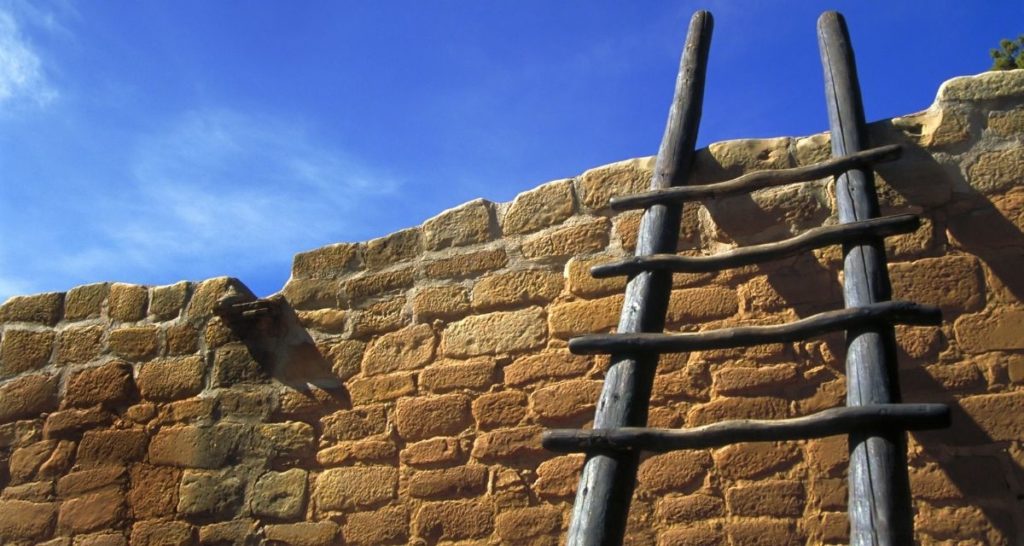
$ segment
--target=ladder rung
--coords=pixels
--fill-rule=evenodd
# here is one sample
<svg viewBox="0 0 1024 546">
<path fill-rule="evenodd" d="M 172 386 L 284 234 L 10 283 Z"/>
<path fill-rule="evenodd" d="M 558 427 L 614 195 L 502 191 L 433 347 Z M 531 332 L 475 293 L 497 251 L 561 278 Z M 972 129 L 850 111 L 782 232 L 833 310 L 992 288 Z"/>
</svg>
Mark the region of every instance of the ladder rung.
<svg viewBox="0 0 1024 546">
<path fill-rule="evenodd" d="M 887 301 L 858 307 L 824 312 L 799 320 L 781 325 L 736 327 L 702 332 L 673 334 L 655 333 L 633 333 L 591 334 L 570 339 L 569 348 L 574 354 L 651 353 L 666 353 L 742 347 L 772 343 L 797 341 L 834 331 L 856 329 L 876 323 L 885 322 L 892 324 L 925 325 L 941 325 L 941 313 L 938 307 L 901 301 Z"/>
<path fill-rule="evenodd" d="M 741 193 L 748 193 L 759 189 L 815 180 L 827 176 L 839 174 L 851 169 L 898 159 L 902 151 L 901 145 L 893 144 L 870 149 L 806 166 L 786 169 L 755 171 L 724 182 L 703 185 L 681 186 L 644 192 L 632 195 L 613 197 L 610 202 L 610 207 L 617 211 L 646 208 L 652 205 L 715 197 L 721 197 Z"/>
<path fill-rule="evenodd" d="M 591 267 L 591 275 L 596 278 L 605 278 L 655 270 L 677 272 L 713 272 L 792 256 L 804 251 L 831 245 L 858 241 L 870 237 L 880 237 L 911 232 L 920 227 L 920 220 L 916 215 L 904 214 L 811 229 L 794 237 L 781 241 L 749 246 L 711 256 L 679 256 L 672 254 L 661 254 L 633 257 L 619 261 Z"/>
<path fill-rule="evenodd" d="M 718 447 L 735 443 L 810 439 L 842 434 L 878 427 L 893 427 L 908 430 L 919 430 L 948 427 L 950 422 L 950 408 L 945 404 L 877 404 L 861 406 L 833 408 L 802 417 L 778 420 L 739 420 L 725 421 L 689 429 L 670 429 L 631 427 L 592 430 L 562 429 L 551 430 L 544 433 L 542 443 L 546 449 L 561 453 L 575 452 L 640 450 L 654 452 Z"/>
</svg>

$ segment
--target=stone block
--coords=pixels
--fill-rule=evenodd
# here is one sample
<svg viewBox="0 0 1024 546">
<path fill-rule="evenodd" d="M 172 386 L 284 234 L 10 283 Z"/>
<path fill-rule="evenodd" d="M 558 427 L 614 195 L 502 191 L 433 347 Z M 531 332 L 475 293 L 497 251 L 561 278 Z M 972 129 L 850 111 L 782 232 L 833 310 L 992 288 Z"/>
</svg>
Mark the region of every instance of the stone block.
<svg viewBox="0 0 1024 546">
<path fill-rule="evenodd" d="M 672 291 L 666 319 L 668 323 L 687 324 L 731 317 L 737 313 L 739 306 L 736 290 L 717 287 L 708 287 L 704 288 L 685 288 Z"/>
<path fill-rule="evenodd" d="M 584 464 L 584 454 L 574 454 L 551 458 L 537 466 L 537 480 L 533 487 L 537 494 L 545 498 L 567 498 L 574 495 L 579 481 L 580 473 Z"/>
<path fill-rule="evenodd" d="M 230 387 L 234 385 L 250 383 L 261 383 L 269 380 L 269 375 L 247 346 L 241 343 L 230 343 L 215 350 L 213 359 L 212 378 L 212 386 L 225 387 Z"/>
<path fill-rule="evenodd" d="M 760 395 L 778 392 L 782 388 L 797 381 L 800 378 L 795 364 L 779 364 L 757 368 L 751 367 L 727 367 L 719 369 L 712 374 L 716 394 L 728 396 Z"/>
<path fill-rule="evenodd" d="M 29 544 L 41 542 L 50 536 L 54 528 L 57 514 L 57 505 L 53 503 L 40 503 L 17 500 L 0 500 L 0 514 L 5 515 L 0 520 L 0 540 L 14 544 L 21 543 Z"/>
<path fill-rule="evenodd" d="M 144 464 L 136 464 L 131 467 L 130 478 L 130 486 L 128 497 L 133 519 L 160 518 L 173 515 L 178 503 L 178 488 L 182 473 L 178 468 L 163 466 L 155 466 Z"/>
<path fill-rule="evenodd" d="M 56 492 L 59 498 L 71 498 L 95 491 L 108 488 L 118 489 L 125 484 L 127 476 L 126 467 L 118 465 L 111 465 L 76 471 L 64 475 L 57 480 Z"/>
<path fill-rule="evenodd" d="M 1017 350 L 1024 349 L 1024 329 L 1019 326 L 1024 323 L 1024 308 L 1016 307 L 1006 307 L 987 313 L 978 313 L 963 315 L 954 322 L 954 328 L 956 339 L 961 349 L 969 353 L 978 353 L 1001 350 Z"/>
<path fill-rule="evenodd" d="M 810 440 L 805 445 L 805 458 L 819 476 L 838 477 L 845 472 L 849 464 L 847 438 L 842 436 L 833 437 Z"/>
<path fill-rule="evenodd" d="M 187 469 L 182 474 L 178 495 L 177 512 L 187 517 L 219 519 L 228 519 L 237 514 L 242 505 L 245 483 L 237 476 L 233 475 L 231 470 L 216 471 Z"/>
<path fill-rule="evenodd" d="M 338 334 L 344 333 L 347 325 L 347 319 L 348 315 L 345 310 L 328 308 L 308 311 L 299 311 L 296 313 L 300 324 L 304 327 L 308 329 L 318 330 L 325 333 Z"/>
<path fill-rule="evenodd" d="M 472 413 L 479 429 L 486 430 L 501 427 L 515 426 L 521 422 L 526 415 L 527 407 L 527 397 L 523 392 L 510 390 L 484 394 L 475 399 L 472 404 Z"/>
<path fill-rule="evenodd" d="M 257 521 L 249 519 L 236 519 L 230 521 L 207 524 L 201 527 L 198 534 L 199 544 L 206 545 L 251 544 L 256 541 L 259 530 Z"/>
<path fill-rule="evenodd" d="M 264 527 L 264 536 L 272 544 L 278 544 L 292 546 L 330 546 L 336 544 L 339 530 L 338 525 L 332 521 L 326 520 L 325 521 L 284 524 L 272 524 Z"/>
<path fill-rule="evenodd" d="M 725 515 L 724 501 L 716 496 L 700 493 L 691 495 L 681 496 L 666 496 L 657 502 L 657 517 L 660 521 L 671 524 L 678 523 L 693 523 L 721 517 Z"/>
<path fill-rule="evenodd" d="M 148 297 L 148 290 L 145 286 L 120 283 L 114 283 L 110 288 L 108 300 L 108 316 L 114 321 L 138 321 L 146 316 Z"/>
<path fill-rule="evenodd" d="M 495 222 L 491 203 L 485 200 L 478 199 L 451 209 L 447 210 L 423 223 L 422 227 L 423 243 L 426 250 L 440 250 L 451 247 L 457 247 L 486 242 L 492 238 Z"/>
<path fill-rule="evenodd" d="M 356 340 L 345 339 L 343 340 L 332 340 L 320 346 L 321 352 L 331 364 L 332 371 L 339 380 L 346 381 L 355 375 L 359 373 L 366 346 L 364 342 Z"/>
<path fill-rule="evenodd" d="M 991 134 L 1006 137 L 1010 137 L 1024 133 L 1024 108 L 1017 107 L 1009 110 L 1001 111 L 992 111 L 988 113 L 986 128 Z"/>
<path fill-rule="evenodd" d="M 363 259 L 367 267 L 375 269 L 384 268 L 402 262 L 410 260 L 418 256 L 422 250 L 420 229 L 415 227 L 401 230 L 379 238 L 373 239 L 365 243 L 363 251 Z"/>
<path fill-rule="evenodd" d="M 472 424 L 469 397 L 463 394 L 450 394 L 434 397 L 406 398 L 398 401 L 396 412 L 396 424 L 399 435 L 408 441 L 424 439 L 436 436 L 447 436 L 457 434 Z"/>
<path fill-rule="evenodd" d="M 756 479 L 788 469 L 800 460 L 800 453 L 793 442 L 780 444 L 758 442 L 734 444 L 715 451 L 713 455 L 716 470 L 721 477 L 731 480 L 750 479 Z"/>
<path fill-rule="evenodd" d="M 592 210 L 603 210 L 608 208 L 611 197 L 636 193 L 646 190 L 650 184 L 654 162 L 653 158 L 638 158 L 606 165 L 589 170 L 582 174 L 577 181 L 576 192 L 583 206 Z"/>
<path fill-rule="evenodd" d="M 171 356 L 189 354 L 196 352 L 198 348 L 198 334 L 195 327 L 187 323 L 182 323 L 169 326 L 164 331 L 167 354 Z"/>
<path fill-rule="evenodd" d="M 548 505 L 541 506 L 519 508 L 500 513 L 495 519 L 495 532 L 504 542 L 509 544 L 535 540 L 540 538 L 558 536 L 562 523 L 562 513 L 557 507 Z"/>
<path fill-rule="evenodd" d="M 913 302 L 940 306 L 944 311 L 956 313 L 971 312 L 979 310 L 985 306 L 985 293 L 981 268 L 976 257 L 952 255 L 938 258 L 924 258 L 914 262 L 890 264 L 889 271 L 893 292 L 893 298 Z"/>
<path fill-rule="evenodd" d="M 187 356 L 157 360 L 142 365 L 139 369 L 137 382 L 140 393 L 146 399 L 157 401 L 165 401 L 185 398 L 199 393 L 203 387 L 204 363 L 202 358 L 198 356 Z"/>
<path fill-rule="evenodd" d="M 382 440 L 368 439 L 364 440 L 339 442 L 317 452 L 316 457 L 317 464 L 327 467 L 349 465 L 355 463 L 392 463 L 398 454 L 397 446 L 390 440 Z"/>
<path fill-rule="evenodd" d="M 360 338 L 365 338 L 396 330 L 409 322 L 409 318 L 404 312 L 406 301 L 405 296 L 396 296 L 376 301 L 358 312 L 354 317 L 352 327 L 353 335 Z"/>
<path fill-rule="evenodd" d="M 725 524 L 726 533 L 730 540 L 730 544 L 740 544 L 752 546 L 803 546 L 807 543 L 805 538 L 799 529 L 795 521 L 791 520 L 767 519 L 739 519 L 741 520 L 730 521 Z"/>
<path fill-rule="evenodd" d="M 296 279 L 331 279 L 338 278 L 357 270 L 361 266 L 360 253 L 360 244 L 337 243 L 312 250 L 298 253 L 293 257 L 292 277 Z"/>
<path fill-rule="evenodd" d="M 408 444 L 401 450 L 400 459 L 403 464 L 414 466 L 422 466 L 443 465 L 462 461 L 464 457 L 464 452 L 460 443 L 457 438 L 449 437 L 435 437 L 430 439 Z"/>
<path fill-rule="evenodd" d="M 298 468 L 293 468 L 283 472 L 268 472 L 259 477 L 253 487 L 250 497 L 250 509 L 254 516 L 290 520 L 299 519 L 303 516 L 306 502 L 308 480 L 306 471 Z"/>
<path fill-rule="evenodd" d="M 985 194 L 991 194 L 1005 191 L 1024 184 L 1024 148 L 1016 147 L 1011 147 L 1004 149 L 981 153 L 967 168 L 967 180 L 971 187 Z"/>
<path fill-rule="evenodd" d="M 469 291 L 464 287 L 457 285 L 442 285 L 440 286 L 428 286 L 419 288 L 413 297 L 412 304 L 414 317 L 417 322 L 429 322 L 434 319 L 451 320 L 464 316 L 472 310 L 469 298 Z"/>
<path fill-rule="evenodd" d="M 74 546 L 128 546 L 128 540 L 126 536 L 120 532 L 99 532 L 90 534 L 81 535 L 75 536 Z M 57 545 L 48 543 L 42 546 L 55 546 Z"/>
<path fill-rule="evenodd" d="M 56 364 L 79 364 L 88 362 L 97 358 L 101 352 L 103 328 L 102 326 L 90 326 L 79 328 L 71 328 L 61 331 L 58 338 L 55 360 Z"/>
<path fill-rule="evenodd" d="M 76 459 L 76 465 L 80 467 L 89 467 L 113 464 L 125 464 L 142 460 L 146 453 L 149 437 L 143 429 L 107 429 L 105 430 L 93 430 L 85 432 L 79 444 Z"/>
<path fill-rule="evenodd" d="M 109 332 L 107 339 L 107 344 L 110 350 L 117 355 L 128 360 L 135 361 L 147 360 L 158 353 L 160 344 L 158 336 L 159 332 L 158 328 L 151 326 L 132 327 L 120 328 Z"/>
<path fill-rule="evenodd" d="M 683 203 L 682 219 L 675 249 L 679 251 L 699 248 L 701 240 L 701 223 L 700 219 L 701 205 L 693 202 Z M 627 253 L 632 254 L 636 251 L 643 214 L 643 210 L 620 212 L 613 220 L 613 232 L 623 248 Z"/>
<path fill-rule="evenodd" d="M 64 400 L 65 406 L 80 407 L 87 407 L 99 404 L 110 406 L 124 404 L 132 400 L 135 394 L 135 386 L 132 379 L 132 368 L 128 363 L 117 361 L 112 361 L 100 366 L 86 369 L 72 374 L 67 381 Z"/>
<path fill-rule="evenodd" d="M 443 393 L 463 389 L 479 391 L 487 390 L 495 382 L 497 367 L 495 360 L 490 357 L 477 357 L 465 361 L 443 360 L 428 367 L 421 372 L 419 382 L 421 388 L 433 393 Z"/>
<path fill-rule="evenodd" d="M 411 497 L 427 499 L 448 499 L 477 496 L 486 492 L 488 481 L 488 467 L 477 465 L 468 465 L 435 470 L 422 470 L 414 472 L 408 480 L 408 493 Z"/>
<path fill-rule="evenodd" d="M 590 417 L 593 413 L 602 389 L 603 381 L 579 379 L 566 381 L 541 388 L 533 392 L 530 397 L 530 406 L 533 412 L 544 422 L 559 422 Z"/>
<path fill-rule="evenodd" d="M 362 370 L 365 376 L 377 375 L 399 371 L 407 371 L 421 368 L 433 359 L 437 342 L 436 337 L 430 325 L 424 324 L 416 324 L 397 331 L 382 335 L 371 342 L 364 353 L 362 363 Z"/>
<path fill-rule="evenodd" d="M 53 455 L 58 445 L 58 440 L 44 440 L 19 447 L 13 450 L 7 465 L 11 485 L 16 485 L 36 480 L 41 466 Z"/>
<path fill-rule="evenodd" d="M 184 521 L 169 521 L 148 520 L 144 521 L 137 521 L 132 524 L 130 538 L 130 546 L 189 546 L 195 544 L 193 526 Z"/>
<path fill-rule="evenodd" d="M 414 270 L 411 266 L 399 269 L 376 273 L 367 273 L 350 279 L 344 283 L 345 292 L 353 299 L 363 299 L 409 288 L 414 282 Z"/>
<path fill-rule="evenodd" d="M 413 371 L 386 375 L 353 379 L 348 382 L 348 388 L 352 404 L 357 406 L 394 400 L 404 396 L 413 395 L 416 391 Z"/>
<path fill-rule="evenodd" d="M 47 502 L 53 500 L 54 490 L 54 485 L 52 481 L 38 481 L 16 485 L 8 485 L 0 494 L 0 499 L 7 500 L 18 500 L 34 502 Z"/>
<path fill-rule="evenodd" d="M 547 453 L 541 445 L 540 438 L 544 429 L 538 426 L 528 426 L 516 428 L 504 428 L 480 434 L 474 443 L 471 454 L 474 458 L 484 461 L 498 461 L 502 460 L 511 461 L 530 459 Z"/>
<path fill-rule="evenodd" d="M 681 369 L 660 374 L 656 376 L 652 392 L 652 400 L 659 402 L 669 402 L 685 400 L 696 401 L 702 401 L 707 399 L 709 394 L 710 379 L 705 366 L 697 365 L 688 365 Z M 663 362 L 659 367 L 666 367 Z"/>
<path fill-rule="evenodd" d="M 592 267 L 616 261 L 620 256 L 609 256 L 581 257 L 572 257 L 566 265 L 566 282 L 569 292 L 579 297 L 592 297 L 625 292 L 626 277 L 594 278 L 590 272 Z"/>
<path fill-rule="evenodd" d="M 230 297 L 237 301 L 251 301 L 257 298 L 242 282 L 237 279 L 225 276 L 205 280 L 195 285 L 191 299 L 186 310 L 186 316 L 192 319 L 199 319 L 212 317 L 218 301 L 226 297 Z"/>
<path fill-rule="evenodd" d="M 263 423 L 255 426 L 252 448 L 266 457 L 268 463 L 276 467 L 288 467 L 304 465 L 312 461 L 316 450 L 315 434 L 312 426 L 303 422 L 287 422 L 283 423 Z"/>
<path fill-rule="evenodd" d="M 152 439 L 149 446 L 149 463 L 157 465 L 196 468 L 216 469 L 224 466 L 248 438 L 249 428 L 239 424 L 219 423 L 212 426 L 178 426 L 161 428 Z"/>
<path fill-rule="evenodd" d="M 57 403 L 57 397 L 58 377 L 51 375 L 28 375 L 8 381 L 0 386 L 0 423 L 9 423 L 19 419 L 35 417 L 42 413 L 56 409 Z"/>
<path fill-rule="evenodd" d="M 55 333 L 50 330 L 39 331 L 8 328 L 3 331 L 3 336 L 0 340 L 0 375 L 13 375 L 44 367 L 49 361 L 55 338 Z"/>
<path fill-rule="evenodd" d="M 65 294 L 61 292 L 51 292 L 27 296 L 15 296 L 10 298 L 0 306 L 0 322 L 26 322 L 42 324 L 49 326 L 53 326 L 60 320 L 64 304 Z"/>
<path fill-rule="evenodd" d="M 65 534 L 73 534 L 86 533 L 111 528 L 124 519 L 126 512 L 124 495 L 119 489 L 109 488 L 104 490 L 90 493 L 62 502 L 58 517 L 58 529 Z"/>
<path fill-rule="evenodd" d="M 1017 441 L 1024 437 L 1024 420 L 1020 419 L 1019 408 L 1024 407 L 1024 391 L 1016 391 L 1008 393 L 988 394 L 973 396 L 960 399 L 960 405 L 967 417 L 979 428 L 983 431 L 987 441 Z M 958 425 L 954 422 L 954 429 Z M 954 420 L 959 416 L 954 415 Z"/>
<path fill-rule="evenodd" d="M 584 334 L 608 332 L 618 325 L 624 298 L 622 294 L 615 295 L 593 300 L 583 300 L 552 305 L 549 309 L 549 325 L 552 336 L 564 339 Z"/>
<path fill-rule="evenodd" d="M 699 426 L 731 419 L 778 419 L 785 418 L 789 411 L 789 404 L 785 399 L 770 397 L 755 397 L 747 398 L 733 397 L 727 398 L 721 397 L 695 407 L 688 412 L 687 419 L 688 426 Z"/>
<path fill-rule="evenodd" d="M 669 492 L 690 492 L 698 488 L 703 482 L 712 464 L 711 456 L 705 451 L 678 451 L 652 456 L 641 463 L 638 472 L 638 487 L 642 490 L 652 494 L 661 494 Z"/>
<path fill-rule="evenodd" d="M 847 485 L 847 480 L 843 478 L 816 478 L 810 482 L 810 493 L 812 501 L 822 510 L 832 510 L 845 511 L 847 507 L 848 492 Z"/>
<path fill-rule="evenodd" d="M 384 432 L 387 422 L 387 413 L 382 405 L 364 407 L 351 410 L 343 410 L 335 412 L 321 419 L 321 439 L 328 441 L 335 441 L 356 440 Z"/>
<path fill-rule="evenodd" d="M 66 320 L 80 320 L 88 318 L 99 317 L 102 310 L 102 304 L 107 298 L 110 288 L 109 283 L 95 283 L 76 287 L 67 292 L 64 301 L 64 315 Z"/>
<path fill-rule="evenodd" d="M 561 291 L 564 279 L 560 273 L 536 269 L 491 274 L 480 278 L 473 287 L 473 307 L 478 310 L 524 307 L 534 304 L 543 305 L 553 300 Z"/>
<path fill-rule="evenodd" d="M 805 497 L 804 488 L 801 483 L 792 481 L 776 480 L 772 481 L 763 481 L 755 484 L 730 488 L 725 492 L 726 500 L 730 514 L 738 516 L 800 517 L 803 513 Z"/>
<path fill-rule="evenodd" d="M 318 510 L 323 511 L 331 510 L 348 511 L 375 507 L 398 497 L 398 472 L 396 468 L 385 466 L 366 466 L 364 467 L 347 467 L 326 469 L 316 479 L 313 497 Z"/>
<path fill-rule="evenodd" d="M 530 233 L 560 223 L 574 214 L 574 200 L 572 190 L 572 180 L 568 179 L 544 184 L 534 189 L 518 194 L 506 212 L 502 221 L 502 231 L 504 235 L 512 235 Z"/>
<path fill-rule="evenodd" d="M 178 317 L 186 306 L 193 285 L 185 280 L 174 284 L 154 287 L 150 289 L 149 314 L 157 320 L 162 321 L 170 320 Z"/>
<path fill-rule="evenodd" d="M 348 514 L 346 518 L 342 533 L 347 544 L 358 546 L 376 546 L 386 544 L 406 544 L 408 539 L 409 517 L 407 508 L 403 506 L 393 506 L 370 512 L 359 512 Z"/>
<path fill-rule="evenodd" d="M 521 251 L 524 257 L 533 260 L 564 260 L 570 257 L 599 251 L 605 248 L 609 241 L 609 223 L 607 219 L 602 217 L 581 217 L 577 222 L 528 236 L 521 244 Z"/>
<path fill-rule="evenodd" d="M 545 381 L 581 377 L 593 366 L 593 357 L 575 355 L 564 349 L 557 349 L 520 357 L 504 368 L 504 378 L 506 384 L 514 386 L 522 386 Z"/>
<path fill-rule="evenodd" d="M 483 272 L 501 269 L 507 265 L 508 259 L 506 251 L 502 248 L 492 248 L 483 250 L 453 254 L 447 254 L 443 257 L 427 263 L 423 267 L 423 272 L 426 277 L 433 279 L 444 279 L 469 277 Z"/>
<path fill-rule="evenodd" d="M 494 527 L 494 514 L 492 506 L 482 501 L 442 501 L 423 503 L 413 519 L 413 534 L 434 543 L 439 540 L 460 540 L 482 538 L 492 534 Z"/>
<path fill-rule="evenodd" d="M 449 357 L 462 358 L 488 354 L 497 354 L 522 352 L 542 346 L 547 338 L 547 327 L 543 309 L 539 307 L 532 307 L 527 309 L 517 311 L 499 312 L 471 316 L 450 325 L 442 333 L 441 352 Z"/>
<path fill-rule="evenodd" d="M 280 293 L 292 308 L 298 310 L 317 310 L 325 308 L 335 308 L 343 306 L 346 300 L 343 286 L 345 281 L 332 279 L 302 279 L 293 277 L 289 279 Z"/>
<path fill-rule="evenodd" d="M 721 524 L 714 521 L 714 523 L 700 523 L 679 528 L 670 528 L 658 535 L 657 546 L 715 546 L 726 544 L 727 540 Z"/>
</svg>

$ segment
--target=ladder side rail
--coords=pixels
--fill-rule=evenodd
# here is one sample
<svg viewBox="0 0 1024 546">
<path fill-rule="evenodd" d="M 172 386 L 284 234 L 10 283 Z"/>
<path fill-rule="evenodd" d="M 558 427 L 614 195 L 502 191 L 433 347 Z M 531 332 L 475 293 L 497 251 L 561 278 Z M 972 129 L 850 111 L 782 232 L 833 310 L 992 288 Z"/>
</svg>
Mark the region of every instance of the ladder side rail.
<svg viewBox="0 0 1024 546">
<path fill-rule="evenodd" d="M 888 429 L 850 433 L 849 500 L 850 544 L 856 546 L 897 546 L 913 543 L 913 523 L 906 455 L 906 439 L 904 430 Z M 839 157 L 858 152 L 866 145 L 864 114 L 851 44 L 844 19 L 837 12 L 825 12 L 818 21 L 819 46 L 824 71 L 833 156 Z M 900 396 L 896 370 L 895 334 L 891 325 L 876 324 L 847 331 L 847 406 L 858 406 L 900 402 Z M 878 239 L 872 242 L 844 245 L 844 298 L 846 307 L 858 307 L 888 300 L 891 295 L 883 244 Z M 871 219 L 879 215 L 879 206 L 871 170 L 855 169 L 836 177 L 836 192 L 840 223 Z"/>
<path fill-rule="evenodd" d="M 691 170 L 702 106 L 706 71 L 713 21 L 709 12 L 699 10 L 691 19 L 666 128 L 658 154 L 651 185 L 651 189 L 661 189 L 684 183 Z M 581 474 L 567 538 L 567 546 L 621 544 L 636 479 L 638 453 L 589 453 Z M 609 428 L 645 425 L 658 355 L 620 355 L 613 355 L 596 410 L 594 427 Z M 667 272 L 643 272 L 628 282 L 618 330 L 622 332 L 650 332 L 663 330 L 671 288 L 671 274 Z M 675 252 L 681 220 L 681 205 L 656 205 L 647 210 L 642 219 L 636 254 L 641 255 Z"/>
</svg>

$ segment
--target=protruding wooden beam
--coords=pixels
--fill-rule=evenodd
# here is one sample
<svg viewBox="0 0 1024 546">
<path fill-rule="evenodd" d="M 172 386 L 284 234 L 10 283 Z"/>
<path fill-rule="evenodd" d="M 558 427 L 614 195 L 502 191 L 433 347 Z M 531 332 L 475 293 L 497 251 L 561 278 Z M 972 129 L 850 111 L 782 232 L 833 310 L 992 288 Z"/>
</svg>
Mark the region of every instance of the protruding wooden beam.
<svg viewBox="0 0 1024 546">
<path fill-rule="evenodd" d="M 947 427 L 950 421 L 950 408 L 944 404 L 878 404 L 865 406 L 832 408 L 803 417 L 775 420 L 738 420 L 726 421 L 688 429 L 675 429 L 628 427 L 613 429 L 558 429 L 545 432 L 542 441 L 545 448 L 552 451 L 565 453 L 576 452 L 636 450 L 661 453 L 675 450 L 711 448 L 743 442 L 757 442 L 810 439 L 880 428 L 919 430 Z"/>
<path fill-rule="evenodd" d="M 722 197 L 744 193 L 766 188 L 811 181 L 841 173 L 851 169 L 864 167 L 877 163 L 895 160 L 901 156 L 902 148 L 898 143 L 871 149 L 807 166 L 785 169 L 765 170 L 748 173 L 731 180 L 711 184 L 701 185 L 685 186 L 649 191 L 637 194 L 613 197 L 610 201 L 610 207 L 617 211 L 645 208 L 655 204 L 677 203 L 683 201 Z"/>
<path fill-rule="evenodd" d="M 684 184 L 691 170 L 702 107 L 706 69 L 713 23 L 710 13 L 698 10 L 691 19 L 667 123 L 651 181 L 652 190 Z M 589 454 L 581 474 L 567 535 L 567 546 L 592 546 L 622 544 L 627 517 L 636 480 L 639 456 L 635 453 Z M 646 425 L 657 355 L 613 354 L 593 421 L 597 427 L 609 428 Z M 671 275 L 664 272 L 645 272 L 634 277 L 628 282 L 618 328 L 622 332 L 659 332 L 663 330 L 671 287 Z M 639 231 L 636 255 L 644 255 L 672 252 L 677 244 L 681 213 L 680 205 L 654 205 L 644 213 Z"/>
<path fill-rule="evenodd" d="M 772 343 L 800 341 L 830 332 L 868 328 L 878 324 L 941 325 L 941 312 L 938 307 L 899 301 L 886 301 L 859 307 L 824 312 L 793 322 L 779 325 L 735 327 L 702 332 L 674 334 L 656 333 L 630 333 L 592 334 L 569 339 L 569 350 L 576 354 L 617 354 L 621 353 L 644 354 L 652 353 L 657 354 L 744 347 Z"/>
<path fill-rule="evenodd" d="M 650 256 L 637 256 L 619 261 L 591 267 L 591 275 L 597 279 L 624 275 L 632 275 L 642 271 L 658 270 L 676 272 L 714 272 L 789 257 L 809 250 L 831 245 L 856 242 L 867 237 L 873 238 L 911 232 L 921 226 L 918 216 L 907 214 L 810 229 L 794 237 L 781 241 L 749 246 L 710 256 L 680 256 L 673 254 L 661 254 Z"/>
</svg>

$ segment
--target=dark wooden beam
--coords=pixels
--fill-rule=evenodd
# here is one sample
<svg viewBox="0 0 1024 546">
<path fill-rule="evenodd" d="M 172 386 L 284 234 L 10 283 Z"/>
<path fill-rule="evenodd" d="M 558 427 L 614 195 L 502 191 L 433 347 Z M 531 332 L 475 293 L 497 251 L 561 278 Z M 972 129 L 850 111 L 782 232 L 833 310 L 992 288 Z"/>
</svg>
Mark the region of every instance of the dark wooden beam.
<svg viewBox="0 0 1024 546">
<path fill-rule="evenodd" d="M 904 431 L 856 431 L 850 435 L 849 497 L 850 544 L 857 546 L 895 546 L 913 543 L 913 519 L 906 456 L 906 440 Z M 825 12 L 818 21 L 819 46 L 824 72 L 833 157 L 843 157 L 858 153 L 868 145 L 863 109 L 852 47 L 844 18 L 836 12 Z M 900 402 L 895 337 L 892 325 L 872 323 L 849 328 L 847 334 L 847 405 L 851 407 Z M 884 248 L 880 240 L 844 245 L 844 299 L 847 307 L 860 307 L 890 300 L 891 295 Z M 836 178 L 836 199 L 840 223 L 846 223 L 867 220 L 879 216 L 879 207 L 872 172 L 864 169 L 852 169 Z"/>
<path fill-rule="evenodd" d="M 691 170 L 702 107 L 706 69 L 713 23 L 710 13 L 699 10 L 691 19 L 666 128 L 658 154 L 651 183 L 651 189 L 661 189 L 684 183 Z M 584 464 L 571 517 L 566 544 L 570 546 L 591 546 L 621 544 L 636 480 L 638 454 L 630 453 L 590 454 Z M 599 429 L 646 425 L 657 355 L 613 354 L 597 406 L 594 422 Z M 657 271 L 641 273 L 628 282 L 618 329 L 623 332 L 658 332 L 663 330 L 671 286 L 671 274 Z M 679 205 L 655 205 L 647 210 L 641 221 L 636 254 L 643 255 L 671 252 L 676 249 L 682 209 Z"/>
<path fill-rule="evenodd" d="M 544 447 L 552 451 L 565 453 L 576 452 L 638 450 L 661 453 L 675 450 L 712 448 L 743 442 L 758 442 L 809 439 L 883 428 L 917 430 L 947 427 L 950 421 L 950 408 L 944 404 L 881 404 L 864 406 L 832 408 L 806 416 L 779 420 L 738 420 L 726 421 L 688 429 L 669 429 L 629 427 L 591 430 L 563 429 L 547 431 L 542 440 Z"/>
<path fill-rule="evenodd" d="M 731 180 L 711 184 L 687 186 L 655 190 L 632 195 L 613 197 L 610 202 L 610 207 L 617 211 L 646 208 L 654 204 L 672 203 L 750 193 L 756 190 L 802 182 L 806 182 L 841 173 L 852 168 L 864 167 L 876 163 L 895 160 L 900 157 L 902 149 L 899 144 L 892 144 L 825 161 L 807 166 L 786 169 L 766 170 L 748 173 Z"/>
<path fill-rule="evenodd" d="M 770 343 L 795 342 L 834 331 L 869 329 L 880 324 L 941 325 L 941 313 L 938 307 L 898 301 L 885 301 L 858 307 L 824 312 L 793 322 L 779 325 L 735 327 L 701 332 L 672 334 L 660 333 L 629 333 L 593 334 L 572 338 L 569 342 L 569 350 L 576 354 L 657 353 L 673 353 L 716 349 L 745 347 Z"/>
<path fill-rule="evenodd" d="M 660 254 L 649 256 L 637 256 L 619 261 L 591 267 L 591 275 L 596 278 L 603 278 L 635 274 L 642 271 L 659 270 L 675 272 L 714 272 L 793 256 L 809 250 L 837 244 L 856 242 L 860 240 L 911 232 L 921 226 L 918 216 L 906 214 L 810 229 L 794 237 L 781 241 L 749 246 L 710 256 L 680 256 L 673 254 Z"/>
</svg>

